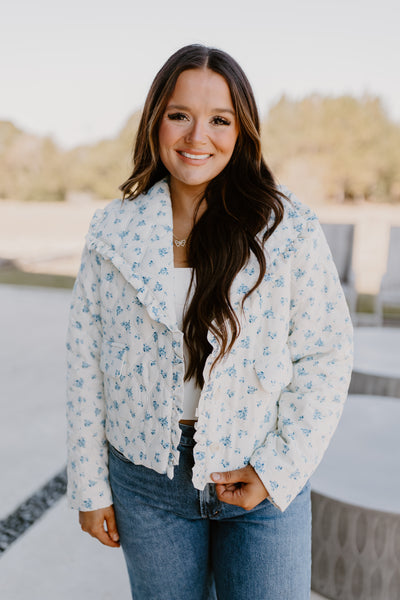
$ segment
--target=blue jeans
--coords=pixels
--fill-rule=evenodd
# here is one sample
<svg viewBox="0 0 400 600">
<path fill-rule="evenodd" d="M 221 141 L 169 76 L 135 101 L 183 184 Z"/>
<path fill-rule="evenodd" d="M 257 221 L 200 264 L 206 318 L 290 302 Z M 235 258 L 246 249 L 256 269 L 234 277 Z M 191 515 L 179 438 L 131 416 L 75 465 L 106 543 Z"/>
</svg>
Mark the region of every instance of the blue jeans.
<svg viewBox="0 0 400 600">
<path fill-rule="evenodd" d="M 129 575 L 133 600 L 309 600 L 311 579 L 311 507 L 309 482 L 283 513 L 266 499 L 250 511 L 219 501 L 215 493 L 215 484 L 207 484 L 203 492 L 194 488 L 191 480 L 193 463 L 194 427 L 180 424 L 182 432 L 179 446 L 180 460 L 172 480 L 165 475 L 143 466 L 133 464 L 110 445 L 109 450 L 110 479 L 118 529 Z"/>
</svg>

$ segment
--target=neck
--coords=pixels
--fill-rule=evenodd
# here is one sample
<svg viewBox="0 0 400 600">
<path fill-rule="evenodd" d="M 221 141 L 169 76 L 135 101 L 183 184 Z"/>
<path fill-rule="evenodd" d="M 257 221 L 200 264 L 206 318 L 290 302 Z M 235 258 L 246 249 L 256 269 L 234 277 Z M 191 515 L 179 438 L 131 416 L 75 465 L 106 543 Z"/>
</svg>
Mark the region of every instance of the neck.
<svg viewBox="0 0 400 600">
<path fill-rule="evenodd" d="M 204 193 L 205 187 L 204 185 L 194 186 L 189 186 L 170 177 L 169 185 L 173 212 L 174 216 L 185 221 L 189 221 L 193 222 L 195 210 L 197 205 Z M 202 202 L 196 218 L 199 218 L 206 208 L 206 203 Z"/>
</svg>

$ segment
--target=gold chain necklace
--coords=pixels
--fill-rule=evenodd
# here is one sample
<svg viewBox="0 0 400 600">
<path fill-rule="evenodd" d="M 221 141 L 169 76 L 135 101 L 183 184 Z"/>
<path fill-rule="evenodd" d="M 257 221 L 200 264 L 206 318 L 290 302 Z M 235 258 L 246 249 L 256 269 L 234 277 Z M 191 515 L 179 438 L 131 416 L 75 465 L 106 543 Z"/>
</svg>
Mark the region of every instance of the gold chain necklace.
<svg viewBox="0 0 400 600">
<path fill-rule="evenodd" d="M 174 240 L 175 245 L 178 247 L 184 247 L 186 244 L 187 238 L 180 240 L 173 234 Z"/>
</svg>

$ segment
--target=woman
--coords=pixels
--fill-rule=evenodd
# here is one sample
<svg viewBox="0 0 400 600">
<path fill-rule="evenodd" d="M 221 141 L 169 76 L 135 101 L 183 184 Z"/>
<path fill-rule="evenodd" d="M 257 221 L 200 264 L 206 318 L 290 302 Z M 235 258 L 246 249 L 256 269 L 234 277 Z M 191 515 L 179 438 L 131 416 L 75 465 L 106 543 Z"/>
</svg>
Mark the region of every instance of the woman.
<svg viewBox="0 0 400 600">
<path fill-rule="evenodd" d="M 310 594 L 310 477 L 320 461 L 339 420 L 347 392 L 352 364 L 352 325 L 330 252 L 314 213 L 277 185 L 261 154 L 258 114 L 250 84 L 238 64 L 223 51 L 191 44 L 170 57 L 155 78 L 148 95 L 136 139 L 133 173 L 121 187 L 123 198 L 94 213 L 73 294 L 68 335 L 68 494 L 70 505 L 79 510 L 81 528 L 108 546 L 123 548 L 134 599 L 192 600 L 210 598 L 305 600 Z"/>
</svg>

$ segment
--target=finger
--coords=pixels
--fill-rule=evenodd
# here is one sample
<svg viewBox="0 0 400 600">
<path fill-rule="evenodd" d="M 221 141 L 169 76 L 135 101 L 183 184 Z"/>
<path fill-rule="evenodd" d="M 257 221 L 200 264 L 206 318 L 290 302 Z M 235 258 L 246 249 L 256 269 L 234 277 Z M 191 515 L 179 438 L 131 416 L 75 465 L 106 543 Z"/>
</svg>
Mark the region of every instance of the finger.
<svg viewBox="0 0 400 600">
<path fill-rule="evenodd" d="M 90 516 L 84 513 L 80 516 L 81 528 L 82 530 L 98 540 L 105 545 L 113 547 L 119 547 L 119 542 L 113 540 L 105 529 L 104 524 L 106 518 L 105 514 L 101 520 L 99 520 L 97 514 L 95 518 L 87 518 Z"/>
<path fill-rule="evenodd" d="M 223 485 L 216 485 L 216 491 L 218 499 L 225 503 L 230 504 L 242 506 L 244 497 L 244 486 L 240 487 L 234 487 L 233 489 L 227 487 Z"/>
<path fill-rule="evenodd" d="M 222 487 L 226 490 L 233 492 L 237 489 L 237 485 L 239 484 L 234 483 L 232 484 L 221 484 Z M 218 485 L 217 483 L 216 486 Z"/>
<path fill-rule="evenodd" d="M 101 527 L 90 533 L 94 537 L 104 545 L 111 547 L 118 547 L 120 546 L 119 542 L 114 541 L 103 527 Z"/>
<path fill-rule="evenodd" d="M 119 536 L 116 522 L 114 509 L 110 509 L 105 516 L 107 527 L 107 531 L 110 538 L 115 542 L 119 542 Z"/>
<path fill-rule="evenodd" d="M 241 485 L 233 484 L 216 484 L 215 487 L 216 492 L 219 497 L 230 497 L 230 495 L 236 495 L 236 497 L 243 495 L 243 491 L 245 487 L 245 484 Z"/>
<path fill-rule="evenodd" d="M 218 484 L 227 483 L 245 482 L 249 481 L 251 477 L 251 472 L 250 474 L 249 470 L 247 466 L 236 470 L 223 472 L 216 473 L 218 472 L 211 473 L 211 477 L 214 482 Z"/>
</svg>

